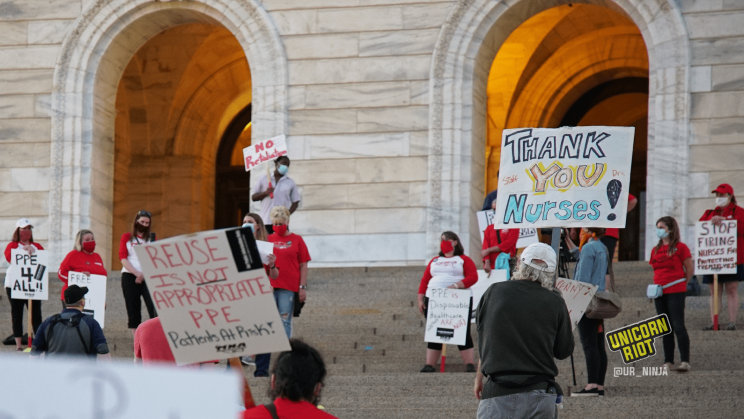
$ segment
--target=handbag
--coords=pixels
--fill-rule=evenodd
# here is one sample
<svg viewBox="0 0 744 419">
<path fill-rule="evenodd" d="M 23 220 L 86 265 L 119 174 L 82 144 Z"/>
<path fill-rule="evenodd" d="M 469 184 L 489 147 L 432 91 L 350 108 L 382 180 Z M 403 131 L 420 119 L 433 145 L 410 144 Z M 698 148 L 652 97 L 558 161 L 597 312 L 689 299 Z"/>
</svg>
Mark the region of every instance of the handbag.
<svg viewBox="0 0 744 419">
<path fill-rule="evenodd" d="M 619 295 L 615 292 L 614 273 L 611 264 L 609 264 L 609 255 L 608 253 L 609 290 L 601 291 L 596 292 L 589 304 L 584 314 L 587 318 L 596 319 L 606 319 L 616 317 L 622 310 L 622 302 Z"/>
<path fill-rule="evenodd" d="M 656 284 L 652 284 L 648 285 L 647 290 L 647 297 L 651 299 L 655 299 L 661 297 L 663 294 L 663 289 L 667 288 L 680 283 L 686 281 L 686 277 L 681 279 L 677 280 L 663 286 L 658 285 Z"/>
</svg>

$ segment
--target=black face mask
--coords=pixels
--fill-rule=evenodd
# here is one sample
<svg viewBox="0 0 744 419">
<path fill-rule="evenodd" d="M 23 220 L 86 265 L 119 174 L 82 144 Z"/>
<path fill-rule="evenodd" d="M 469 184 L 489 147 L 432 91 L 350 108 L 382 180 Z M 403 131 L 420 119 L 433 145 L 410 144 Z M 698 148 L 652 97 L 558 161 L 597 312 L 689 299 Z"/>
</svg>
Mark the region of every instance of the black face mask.
<svg viewBox="0 0 744 419">
<path fill-rule="evenodd" d="M 135 223 L 135 228 L 138 233 L 146 233 L 149 229 L 149 227 L 143 226 L 143 225 L 139 223 Z"/>
</svg>

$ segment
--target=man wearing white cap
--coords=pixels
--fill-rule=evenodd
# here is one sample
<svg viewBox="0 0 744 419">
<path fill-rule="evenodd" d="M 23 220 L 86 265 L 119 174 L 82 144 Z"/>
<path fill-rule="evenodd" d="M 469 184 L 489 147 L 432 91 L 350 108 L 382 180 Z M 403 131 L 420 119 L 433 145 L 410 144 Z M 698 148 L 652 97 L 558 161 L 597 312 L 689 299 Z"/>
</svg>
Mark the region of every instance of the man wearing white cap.
<svg viewBox="0 0 744 419">
<path fill-rule="evenodd" d="M 553 290 L 553 278 L 557 263 L 555 251 L 547 244 L 537 243 L 529 246 L 523 251 L 513 280 L 493 284 L 484 294 L 478 306 L 476 318 L 480 359 L 474 389 L 476 397 L 481 400 L 477 415 L 478 419 L 495 418 L 556 417 L 556 398 L 562 391 L 555 379 L 559 372 L 553 358 L 564 359 L 573 353 L 574 343 L 569 314 L 564 301 L 558 292 Z"/>
</svg>

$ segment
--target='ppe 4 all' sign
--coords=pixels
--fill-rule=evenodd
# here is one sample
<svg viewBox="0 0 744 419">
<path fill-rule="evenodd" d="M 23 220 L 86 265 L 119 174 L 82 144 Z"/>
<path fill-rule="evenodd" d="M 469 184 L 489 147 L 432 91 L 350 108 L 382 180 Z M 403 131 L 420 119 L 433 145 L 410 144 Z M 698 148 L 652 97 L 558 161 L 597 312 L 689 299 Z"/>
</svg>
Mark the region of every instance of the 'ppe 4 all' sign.
<svg viewBox="0 0 744 419">
<path fill-rule="evenodd" d="M 15 299 L 48 300 L 48 255 L 47 251 L 39 250 L 30 255 L 26 250 L 19 249 L 13 249 L 11 252 L 11 266 L 7 273 L 9 280 L 5 282 L 11 286 L 11 298 Z"/>
<path fill-rule="evenodd" d="M 566 127 L 555 129 L 528 128 L 503 130 L 498 201 L 494 223 L 497 228 L 562 227 L 625 227 L 634 135 L 634 127 Z"/>
</svg>

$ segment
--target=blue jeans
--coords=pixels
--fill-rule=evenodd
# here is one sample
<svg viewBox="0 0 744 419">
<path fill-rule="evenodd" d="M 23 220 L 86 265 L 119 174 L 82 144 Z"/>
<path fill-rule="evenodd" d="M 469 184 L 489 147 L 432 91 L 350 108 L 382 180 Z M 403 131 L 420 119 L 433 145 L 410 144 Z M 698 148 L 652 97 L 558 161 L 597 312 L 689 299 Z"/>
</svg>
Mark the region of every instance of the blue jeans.
<svg viewBox="0 0 744 419">
<path fill-rule="evenodd" d="M 558 417 L 557 412 L 556 401 L 557 395 L 548 393 L 544 390 L 535 390 L 527 392 L 485 399 L 480 401 L 477 413 L 477 419 L 523 418 L 524 419 L 553 419 Z"/>
<path fill-rule="evenodd" d="M 286 333 L 288 338 L 291 338 L 292 326 L 292 318 L 294 310 L 294 292 L 288 290 L 276 288 L 273 293 L 276 304 Z M 253 376 L 268 376 L 271 354 L 259 354 L 255 356 L 256 370 Z"/>
</svg>

